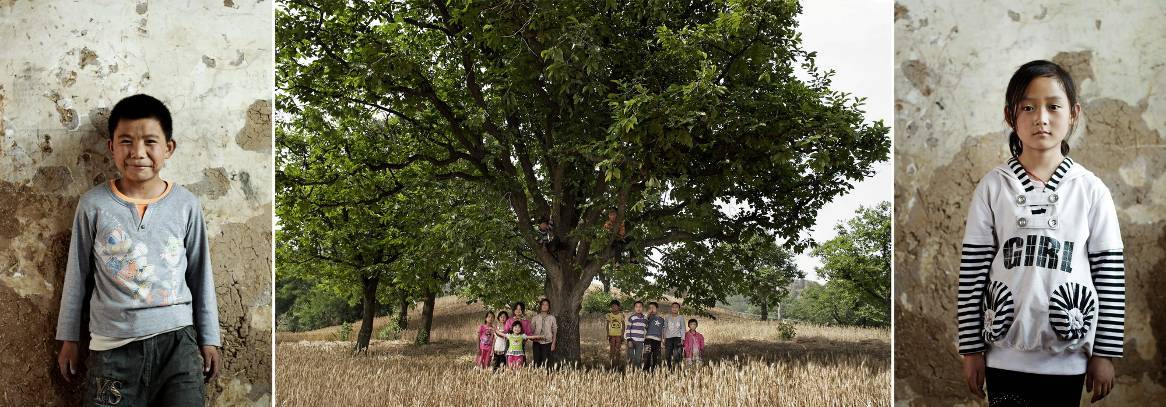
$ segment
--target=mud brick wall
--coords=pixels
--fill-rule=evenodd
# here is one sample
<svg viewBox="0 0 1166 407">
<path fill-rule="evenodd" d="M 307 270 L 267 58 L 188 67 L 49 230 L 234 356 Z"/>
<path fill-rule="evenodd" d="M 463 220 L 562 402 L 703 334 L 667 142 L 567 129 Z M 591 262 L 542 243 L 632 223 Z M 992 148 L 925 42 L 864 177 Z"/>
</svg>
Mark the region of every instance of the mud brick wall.
<svg viewBox="0 0 1166 407">
<path fill-rule="evenodd" d="M 997 0 L 961 2 L 902 0 L 895 4 L 896 75 L 895 208 L 896 403 L 902 405 L 944 405 L 975 404 L 962 382 L 962 370 L 954 339 L 959 249 L 971 193 L 982 175 L 1008 158 L 1007 127 L 1003 119 L 1004 90 L 1015 68 L 1032 59 L 1050 59 L 1066 67 L 1078 83 L 1085 120 L 1070 141 L 1072 158 L 1097 174 L 1113 192 L 1126 248 L 1127 270 L 1126 357 L 1116 362 L 1117 386 L 1104 405 L 1150 405 L 1166 397 L 1166 302 L 1160 299 L 1166 290 L 1166 154 L 1166 12 L 1166 3 L 1121 1 L 1020 3 Z"/>
<path fill-rule="evenodd" d="M 0 394 L 0 405 L 78 405 L 81 386 L 65 384 L 56 373 L 54 331 L 73 213 L 78 196 L 94 185 L 117 175 L 106 146 L 106 121 L 113 104 L 122 97 L 145 92 L 165 101 L 172 110 L 177 148 L 162 177 L 192 190 L 203 202 L 211 244 L 224 346 L 225 372 L 208 390 L 214 405 L 270 404 L 271 278 L 271 148 L 272 14 L 270 1 L 48 1 L 0 0 L 0 144 L 0 306 L 8 315 L 0 320 L 0 381 L 6 384 Z"/>
</svg>

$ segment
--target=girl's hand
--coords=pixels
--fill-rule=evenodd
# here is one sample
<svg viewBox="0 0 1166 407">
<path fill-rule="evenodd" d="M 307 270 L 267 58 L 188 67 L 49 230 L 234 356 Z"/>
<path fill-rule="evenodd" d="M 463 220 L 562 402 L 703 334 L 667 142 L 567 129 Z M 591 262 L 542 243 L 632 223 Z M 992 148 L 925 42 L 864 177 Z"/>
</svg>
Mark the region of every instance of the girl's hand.
<svg viewBox="0 0 1166 407">
<path fill-rule="evenodd" d="M 1086 377 L 1086 386 L 1087 392 L 1093 392 L 1091 403 L 1096 402 L 1106 397 L 1112 389 L 1114 384 L 1114 369 L 1111 361 L 1108 357 L 1094 356 L 1089 359 Z"/>
<path fill-rule="evenodd" d="M 983 399 L 985 396 L 983 389 L 985 382 L 985 375 L 986 365 L 984 353 L 976 353 L 963 356 L 963 371 L 967 388 L 978 398 Z"/>
</svg>

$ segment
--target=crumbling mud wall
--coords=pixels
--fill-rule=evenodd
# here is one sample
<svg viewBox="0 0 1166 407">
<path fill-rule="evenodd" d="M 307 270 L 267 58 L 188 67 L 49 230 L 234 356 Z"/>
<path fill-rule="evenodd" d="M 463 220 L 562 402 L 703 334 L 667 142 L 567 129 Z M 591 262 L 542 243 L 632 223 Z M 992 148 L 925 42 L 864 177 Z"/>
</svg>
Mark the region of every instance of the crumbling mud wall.
<svg viewBox="0 0 1166 407">
<path fill-rule="evenodd" d="M 1042 5 L 991 0 L 980 2 L 944 2 L 928 0 L 901 0 L 895 3 L 896 74 L 895 207 L 895 399 L 899 405 L 976 405 L 963 383 L 961 365 L 955 343 L 955 313 L 959 252 L 970 195 L 981 176 L 1008 158 L 1003 100 L 1008 79 L 1018 66 L 1032 59 L 1051 59 L 1068 68 L 1078 84 L 1085 120 L 1083 128 L 1070 139 L 1073 158 L 1097 174 L 1113 192 L 1126 249 L 1127 271 L 1126 354 L 1116 364 L 1117 386 L 1104 405 L 1153 405 L 1166 398 L 1166 303 L 1160 300 L 1166 285 L 1166 149 L 1166 2 L 1069 2 Z"/>
<path fill-rule="evenodd" d="M 187 187 L 202 199 L 211 241 L 223 340 L 224 374 L 207 390 L 214 405 L 269 405 L 271 398 L 271 191 L 272 5 L 268 0 L 183 2 L 94 0 L 85 2 L 2 0 L 0 8 L 0 142 L 0 308 L 7 312 L 0 320 L 0 405 L 79 405 L 80 385 L 65 383 L 55 371 L 57 343 L 53 340 L 72 217 L 78 196 L 96 184 L 117 175 L 106 146 L 108 112 L 120 97 L 146 92 L 163 100 L 172 109 L 177 148 L 162 177 Z"/>
</svg>

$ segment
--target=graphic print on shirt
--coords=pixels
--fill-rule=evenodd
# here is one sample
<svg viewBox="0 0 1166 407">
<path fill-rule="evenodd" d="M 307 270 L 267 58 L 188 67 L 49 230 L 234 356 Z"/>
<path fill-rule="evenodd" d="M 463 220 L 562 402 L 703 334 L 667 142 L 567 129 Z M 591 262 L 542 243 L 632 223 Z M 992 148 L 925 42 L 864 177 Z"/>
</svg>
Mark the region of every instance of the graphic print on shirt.
<svg viewBox="0 0 1166 407">
<path fill-rule="evenodd" d="M 179 280 L 183 275 L 173 270 L 180 262 L 183 249 L 179 240 L 172 236 L 167 240 L 167 244 L 163 251 L 162 257 L 167 264 L 161 265 L 162 273 L 159 273 L 159 267 L 149 263 L 149 248 L 145 243 L 133 241 L 123 226 L 115 221 L 105 227 L 94 245 L 94 252 L 103 266 L 103 271 L 112 274 L 111 279 L 119 289 L 144 304 L 159 305 L 177 303 Z"/>
<path fill-rule="evenodd" d="M 1091 330 L 1094 319 L 1094 314 L 1097 304 L 1092 291 L 1083 285 L 1071 282 L 1066 282 L 1058 287 L 1052 294 L 1049 303 L 1049 320 L 1054 330 L 1061 339 L 1068 341 L 1073 341 L 1084 339 Z"/>
<path fill-rule="evenodd" d="M 1002 281 L 993 281 L 984 293 L 983 308 L 983 338 L 990 343 L 1003 338 L 1011 326 L 1015 316 L 1012 291 Z"/>
</svg>

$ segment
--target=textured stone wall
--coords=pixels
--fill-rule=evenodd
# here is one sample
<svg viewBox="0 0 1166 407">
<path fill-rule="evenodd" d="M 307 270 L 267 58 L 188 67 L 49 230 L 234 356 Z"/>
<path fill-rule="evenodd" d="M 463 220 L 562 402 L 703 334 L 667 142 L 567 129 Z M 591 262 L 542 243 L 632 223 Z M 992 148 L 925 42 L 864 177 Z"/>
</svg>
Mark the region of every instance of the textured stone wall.
<svg viewBox="0 0 1166 407">
<path fill-rule="evenodd" d="M 210 236 L 224 346 L 225 372 L 208 390 L 215 404 L 270 404 L 271 390 L 271 166 L 272 4 L 268 1 L 44 1 L 0 0 L 0 143 L 0 306 L 8 315 L 0 320 L 0 405 L 77 405 L 80 386 L 65 384 L 56 373 L 55 354 L 59 345 L 53 340 L 71 221 L 78 195 L 117 174 L 107 152 L 105 125 L 111 106 L 123 96 L 146 92 L 165 101 L 172 110 L 177 148 L 162 177 L 187 187 L 202 199 Z"/>
<path fill-rule="evenodd" d="M 1067 67 L 1078 83 L 1085 122 L 1070 140 L 1073 158 L 1097 174 L 1113 192 L 1126 247 L 1127 269 L 1126 357 L 1116 363 L 1117 385 L 1105 405 L 1151 405 L 1166 398 L 1166 303 L 1161 296 L 1166 287 L 1166 3 L 1154 1 L 1115 1 L 1020 3 L 999 0 L 956 2 L 924 0 L 899 0 L 895 5 L 896 76 L 895 209 L 896 403 L 904 405 L 942 405 L 975 404 L 962 382 L 961 362 L 955 348 L 955 313 L 959 250 L 969 198 L 980 177 L 1007 158 L 1007 127 L 1003 119 L 1004 90 L 1014 69 L 1032 59 L 1051 59 Z"/>
</svg>

